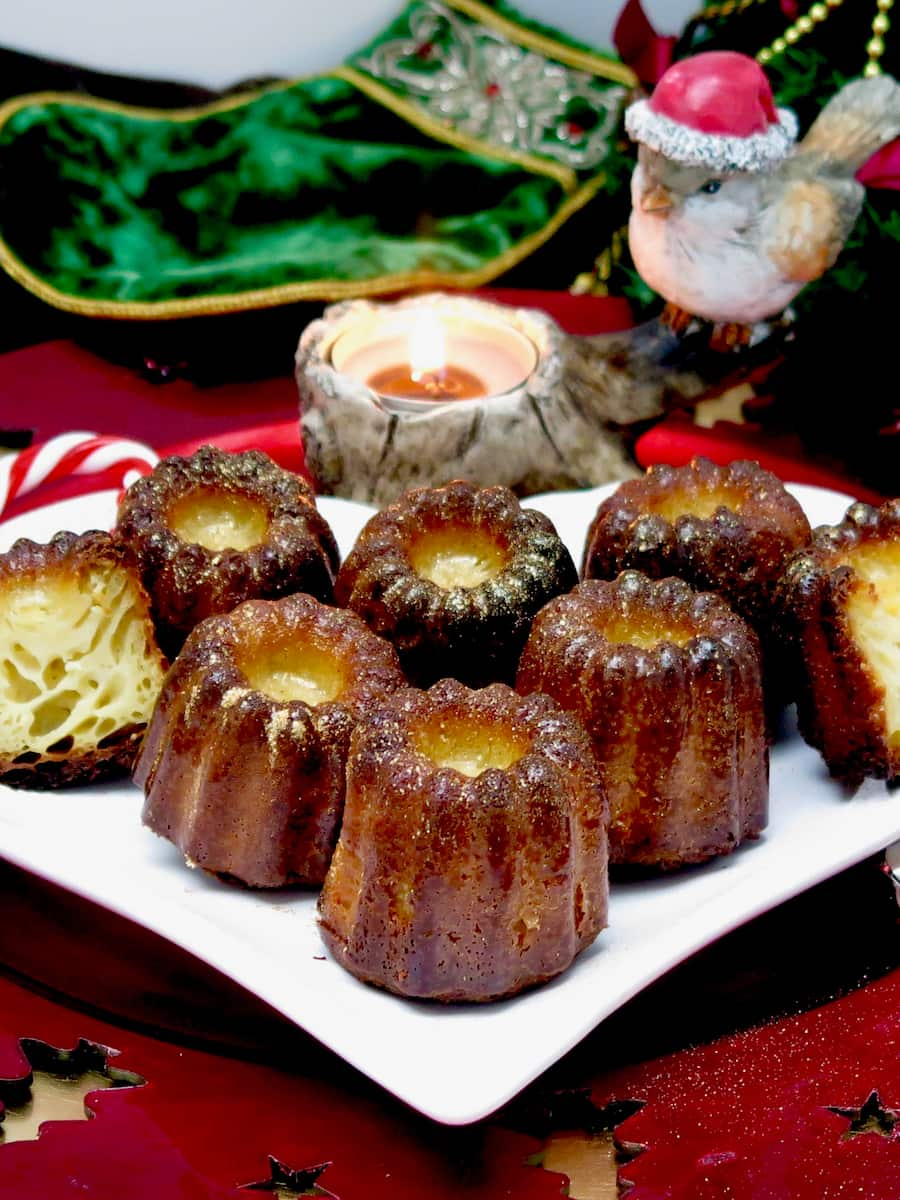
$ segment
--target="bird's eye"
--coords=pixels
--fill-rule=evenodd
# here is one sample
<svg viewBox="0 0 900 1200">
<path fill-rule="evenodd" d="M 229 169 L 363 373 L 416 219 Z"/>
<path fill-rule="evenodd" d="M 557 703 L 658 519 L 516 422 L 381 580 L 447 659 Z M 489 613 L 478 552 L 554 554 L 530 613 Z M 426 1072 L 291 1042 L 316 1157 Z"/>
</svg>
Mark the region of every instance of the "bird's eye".
<svg viewBox="0 0 900 1200">
<path fill-rule="evenodd" d="M 698 189 L 701 193 L 712 195 L 718 193 L 721 187 L 721 181 L 713 179 L 706 182 Z"/>
</svg>

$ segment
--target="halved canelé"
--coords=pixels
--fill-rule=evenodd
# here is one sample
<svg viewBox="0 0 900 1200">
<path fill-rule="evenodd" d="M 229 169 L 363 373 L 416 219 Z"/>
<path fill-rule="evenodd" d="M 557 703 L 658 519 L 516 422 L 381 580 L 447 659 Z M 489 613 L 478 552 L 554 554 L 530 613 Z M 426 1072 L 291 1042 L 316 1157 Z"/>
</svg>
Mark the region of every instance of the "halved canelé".
<svg viewBox="0 0 900 1200">
<path fill-rule="evenodd" d="M 155 639 L 149 600 L 138 575 L 122 549 L 108 534 L 94 531 L 85 534 L 59 533 L 45 546 L 23 538 L 0 558 L 0 781 L 9 785 L 43 789 L 94 781 L 129 770 L 161 686 L 166 664 Z"/>
<path fill-rule="evenodd" d="M 168 674 L 135 767 L 134 779 L 145 790 L 144 824 L 179 847 L 189 863 L 256 887 L 322 883 L 333 851 L 343 810 L 346 757 L 351 730 L 365 712 L 406 683 L 394 650 L 353 615 L 321 604 L 307 595 L 299 594 L 276 601 L 246 601 L 227 615 L 208 618 L 194 629 Z"/>
<path fill-rule="evenodd" d="M 549 604 L 536 618 L 520 663 L 516 686 L 522 693 L 544 692 L 581 720 L 593 742 L 610 803 L 610 863 L 669 869 L 732 851 L 743 839 L 757 836 L 766 824 L 768 801 L 768 749 L 763 709 L 759 642 L 753 630 L 714 593 L 698 593 L 678 578 L 654 581 L 632 570 L 611 581 L 588 580 Z"/>
<path fill-rule="evenodd" d="M 443 680 L 426 692 L 409 689 L 399 693 L 355 728 L 348 765 L 347 799 L 340 839 L 319 900 L 321 935 L 337 961 L 360 979 L 403 995 L 447 1001 L 486 1001 L 518 992 L 562 972 L 607 923 L 607 879 L 606 802 L 589 742 L 582 728 L 546 696 L 521 697 L 501 683 L 473 692 L 454 680 Z"/>
<path fill-rule="evenodd" d="M 160 639 L 170 652 L 177 651 L 194 625 L 209 616 L 227 612 L 249 598 L 273 599 L 300 591 L 330 602 L 339 556 L 333 534 L 316 507 L 313 492 L 301 478 L 281 468 L 260 450 L 233 454 L 206 445 L 188 457 L 173 456 L 161 461 L 151 474 L 133 483 L 120 501 L 116 530 L 135 555 L 152 602 Z"/>
<path fill-rule="evenodd" d="M 790 560 L 779 589 L 778 605 L 790 642 L 798 675 L 797 698 L 799 726 L 806 741 L 821 752 L 833 776 L 854 785 L 867 776 L 890 779 L 900 776 L 900 500 L 892 500 L 877 508 L 859 502 L 851 506 L 840 525 L 816 529 L 811 545 Z"/>
<path fill-rule="evenodd" d="M 547 516 L 521 508 L 514 494 L 504 486 L 479 489 L 459 479 L 441 487 L 414 489 L 370 519 L 338 573 L 335 589 L 336 602 L 357 612 L 376 632 L 396 645 L 409 680 L 424 687 L 443 677 L 453 677 L 473 687 L 493 681 L 513 682 L 518 657 L 535 614 L 548 600 L 573 586 L 578 576 L 570 555 Z"/>
<path fill-rule="evenodd" d="M 777 477 L 751 461 L 740 460 L 721 466 L 699 456 L 683 467 L 652 466 L 642 478 L 625 481 L 599 507 L 588 533 L 582 569 L 583 578 L 614 579 L 622 570 L 635 569 L 656 580 L 670 576 L 681 577 L 698 590 L 718 592 L 759 633 L 767 661 L 777 644 L 777 630 L 772 617 L 773 594 L 789 555 L 808 543 L 812 532 L 801 506 Z"/>
</svg>

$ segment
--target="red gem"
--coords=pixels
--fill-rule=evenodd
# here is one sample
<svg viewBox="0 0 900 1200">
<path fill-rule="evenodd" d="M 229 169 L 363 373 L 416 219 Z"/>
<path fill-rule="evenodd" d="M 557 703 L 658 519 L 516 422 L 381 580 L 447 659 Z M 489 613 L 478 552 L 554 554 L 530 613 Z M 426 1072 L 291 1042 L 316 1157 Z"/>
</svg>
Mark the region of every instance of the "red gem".
<svg viewBox="0 0 900 1200">
<path fill-rule="evenodd" d="M 569 137 L 574 138 L 581 137 L 585 131 L 581 125 L 573 121 L 569 121 L 566 126 L 566 131 Z"/>
<path fill-rule="evenodd" d="M 487 85 L 484 90 L 485 95 L 491 98 L 499 94 L 501 89 L 497 83 L 492 82 Z"/>
<path fill-rule="evenodd" d="M 766 132 L 769 125 L 778 123 L 778 116 L 768 80 L 761 66 L 751 57 L 732 51 L 710 51 L 680 61 L 669 67 L 658 83 L 649 103 L 654 112 L 701 133 L 743 137 Z"/>
<path fill-rule="evenodd" d="M 427 59 L 431 57 L 434 47 L 433 43 L 429 41 L 426 41 L 417 46 L 415 52 L 416 57 L 423 59 Z"/>
</svg>

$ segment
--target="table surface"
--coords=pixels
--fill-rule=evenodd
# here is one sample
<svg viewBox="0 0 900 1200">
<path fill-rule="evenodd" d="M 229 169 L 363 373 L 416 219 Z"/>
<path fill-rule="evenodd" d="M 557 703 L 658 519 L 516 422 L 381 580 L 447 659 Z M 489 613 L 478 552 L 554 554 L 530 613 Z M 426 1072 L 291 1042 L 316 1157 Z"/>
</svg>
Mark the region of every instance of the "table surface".
<svg viewBox="0 0 900 1200">
<path fill-rule="evenodd" d="M 94 1119 L 46 1124 L 38 1140 L 11 1142 L 0 1149 L 0 1200 L 53 1200 L 57 1197 L 211 1200 L 248 1195 L 240 1186 L 258 1181 L 267 1195 L 334 1194 L 340 1197 L 557 1197 L 569 1171 L 568 1195 L 590 1198 L 616 1195 L 611 1130 L 620 1144 L 619 1181 L 634 1199 L 888 1197 L 900 1196 L 900 1137 L 892 1133 L 900 1108 L 900 940 L 894 891 L 876 859 L 845 872 L 717 942 L 631 1001 L 500 1113 L 467 1129 L 444 1129 L 409 1111 L 247 993 L 162 939 L 0 861 L 0 960 L 0 1101 L 18 1105 L 28 1067 L 19 1039 L 32 1038 L 66 1049 L 83 1037 L 121 1051 L 114 1064 L 146 1078 L 146 1085 L 93 1092 L 85 1102 Z M 28 424 L 40 439 L 73 427 L 138 437 L 160 447 L 230 434 L 239 442 L 246 427 L 290 426 L 297 412 L 292 380 L 285 376 L 203 388 L 182 379 L 161 385 L 68 343 L 56 342 L 0 356 L 1 425 Z M 621 323 L 621 310 L 566 298 L 539 298 L 563 323 L 583 333 Z M 287 457 L 297 453 L 286 433 L 278 443 Z M 740 430 L 718 430 L 723 445 Z"/>
</svg>

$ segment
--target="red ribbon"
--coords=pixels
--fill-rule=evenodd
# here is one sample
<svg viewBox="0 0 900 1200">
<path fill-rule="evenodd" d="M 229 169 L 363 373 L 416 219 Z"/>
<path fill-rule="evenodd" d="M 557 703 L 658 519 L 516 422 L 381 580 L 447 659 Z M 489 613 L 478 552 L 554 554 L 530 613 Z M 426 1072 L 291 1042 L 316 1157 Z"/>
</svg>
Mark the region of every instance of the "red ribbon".
<svg viewBox="0 0 900 1200">
<path fill-rule="evenodd" d="M 857 173 L 856 178 L 867 187 L 900 190 L 900 137 L 884 146 L 871 157 Z"/>
<path fill-rule="evenodd" d="M 635 73 L 644 85 L 654 85 L 672 61 L 676 37 L 658 35 L 645 13 L 640 0 L 628 0 L 620 14 L 613 33 L 613 40 L 620 57 Z"/>
</svg>

